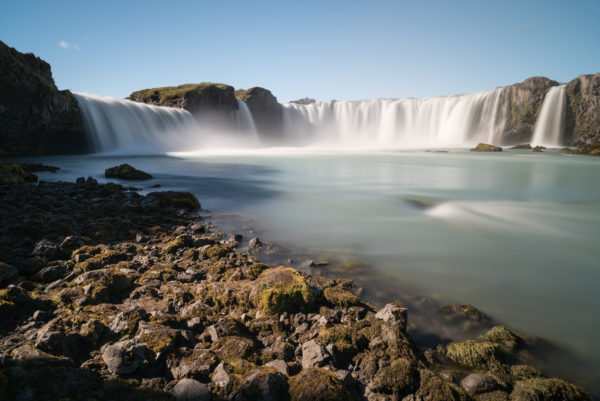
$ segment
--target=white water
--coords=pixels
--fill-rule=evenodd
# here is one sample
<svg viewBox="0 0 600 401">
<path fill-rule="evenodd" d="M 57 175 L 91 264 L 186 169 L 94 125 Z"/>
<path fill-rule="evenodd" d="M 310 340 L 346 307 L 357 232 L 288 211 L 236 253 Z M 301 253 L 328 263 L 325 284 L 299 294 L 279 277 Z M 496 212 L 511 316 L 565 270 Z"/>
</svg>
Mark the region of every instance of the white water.
<svg viewBox="0 0 600 401">
<path fill-rule="evenodd" d="M 217 124 L 214 123 L 215 119 L 210 116 L 196 118 L 184 109 L 157 106 L 121 99 L 81 93 L 75 93 L 82 115 L 86 130 L 97 152 L 121 152 L 142 154 L 147 153 L 163 153 L 171 151 L 191 150 L 205 148 L 257 146 L 260 142 L 250 111 L 244 102 L 238 101 L 239 109 L 233 116 L 234 126 L 227 126 L 228 121 L 221 121 Z"/>
<path fill-rule="evenodd" d="M 478 142 L 500 143 L 504 123 L 508 92 L 506 88 L 498 88 L 493 90 L 462 95 L 417 99 L 380 99 L 360 101 L 336 101 L 322 102 L 309 105 L 284 104 L 284 130 L 287 135 L 287 140 L 296 143 L 307 141 L 320 145 L 335 145 L 345 147 L 384 147 L 407 148 L 436 146 L 441 147 L 463 147 L 470 146 Z M 310 131 L 310 137 L 306 138 L 306 131 Z"/>
<path fill-rule="evenodd" d="M 543 101 L 542 107 L 536 123 L 535 129 L 531 143 L 534 145 L 540 145 L 548 147 L 559 147 L 563 145 L 563 141 L 564 125 L 566 109 L 566 96 L 565 85 L 561 85 L 550 88 Z"/>
</svg>

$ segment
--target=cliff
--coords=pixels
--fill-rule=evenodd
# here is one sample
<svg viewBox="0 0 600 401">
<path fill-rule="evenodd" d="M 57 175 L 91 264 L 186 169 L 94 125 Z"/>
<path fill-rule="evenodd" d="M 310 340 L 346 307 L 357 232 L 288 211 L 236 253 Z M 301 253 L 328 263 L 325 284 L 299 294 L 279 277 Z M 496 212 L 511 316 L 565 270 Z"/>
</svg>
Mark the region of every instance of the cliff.
<svg viewBox="0 0 600 401">
<path fill-rule="evenodd" d="M 593 75 L 582 75 L 569 82 L 566 87 L 567 98 L 566 127 L 566 140 L 572 145 L 579 146 L 581 145 L 600 142 L 600 73 Z"/>
<path fill-rule="evenodd" d="M 278 102 L 276 97 L 269 90 L 259 87 L 254 87 L 246 90 L 235 90 L 235 96 L 239 99 L 246 102 L 252 114 L 257 129 L 260 133 L 268 136 L 273 139 L 282 132 L 283 116 L 282 106 Z"/>
<path fill-rule="evenodd" d="M 84 153 L 90 149 L 84 130 L 77 101 L 69 90 L 59 91 L 54 82 L 49 64 L 30 53 L 21 53 L 0 41 L 0 155 L 23 155 L 65 153 Z"/>
<path fill-rule="evenodd" d="M 196 84 L 186 84 L 173 87 L 164 87 L 140 90 L 132 93 L 127 99 L 154 105 L 182 108 L 194 114 L 209 112 L 226 112 L 238 110 L 238 105 L 234 93 L 234 88 L 224 84 L 203 82 Z"/>
</svg>

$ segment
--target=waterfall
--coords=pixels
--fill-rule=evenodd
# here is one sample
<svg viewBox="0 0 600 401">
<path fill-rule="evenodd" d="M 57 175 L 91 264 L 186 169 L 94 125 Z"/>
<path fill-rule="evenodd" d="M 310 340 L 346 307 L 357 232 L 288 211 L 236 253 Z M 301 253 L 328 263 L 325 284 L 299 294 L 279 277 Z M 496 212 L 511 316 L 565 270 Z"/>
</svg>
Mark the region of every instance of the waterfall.
<svg viewBox="0 0 600 401">
<path fill-rule="evenodd" d="M 504 124 L 508 92 L 506 88 L 498 88 L 491 91 L 473 93 L 469 94 L 421 99 L 380 99 L 360 101 L 333 101 L 316 103 L 308 105 L 284 104 L 284 129 L 287 140 L 322 145 L 329 145 L 353 147 L 425 147 L 430 146 L 467 147 L 477 142 L 500 143 Z M 311 132 L 307 138 L 306 131 Z"/>
<path fill-rule="evenodd" d="M 226 120 L 214 125 L 214 119 L 209 116 L 196 118 L 186 110 L 175 108 L 157 106 L 121 99 L 81 93 L 74 93 L 81 111 L 85 129 L 97 152 L 144 153 L 163 153 L 173 151 L 186 151 L 205 148 L 257 146 L 258 136 L 250 111 L 244 102 L 239 101 L 239 110 L 234 112 L 233 119 L 236 123 L 236 127 L 228 127 Z M 227 119 L 231 118 L 228 114 Z"/>
<path fill-rule="evenodd" d="M 559 147 L 563 145 L 562 141 L 564 129 L 564 125 L 566 109 L 566 93 L 565 89 L 566 85 L 551 87 L 545 97 L 537 120 L 532 140 L 532 145 L 542 145 L 548 147 Z"/>
</svg>

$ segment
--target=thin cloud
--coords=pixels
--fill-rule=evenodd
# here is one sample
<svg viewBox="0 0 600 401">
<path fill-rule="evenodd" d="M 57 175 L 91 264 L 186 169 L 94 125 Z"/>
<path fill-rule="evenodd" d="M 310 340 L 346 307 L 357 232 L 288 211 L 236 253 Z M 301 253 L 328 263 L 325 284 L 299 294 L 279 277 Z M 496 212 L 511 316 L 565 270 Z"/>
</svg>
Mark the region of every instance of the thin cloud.
<svg viewBox="0 0 600 401">
<path fill-rule="evenodd" d="M 79 45 L 77 44 L 76 44 L 73 46 L 76 51 L 79 51 L 80 49 Z"/>
<path fill-rule="evenodd" d="M 62 48 L 66 49 L 70 47 L 70 44 L 67 42 L 63 40 L 60 40 L 58 43 L 58 45 Z"/>
</svg>

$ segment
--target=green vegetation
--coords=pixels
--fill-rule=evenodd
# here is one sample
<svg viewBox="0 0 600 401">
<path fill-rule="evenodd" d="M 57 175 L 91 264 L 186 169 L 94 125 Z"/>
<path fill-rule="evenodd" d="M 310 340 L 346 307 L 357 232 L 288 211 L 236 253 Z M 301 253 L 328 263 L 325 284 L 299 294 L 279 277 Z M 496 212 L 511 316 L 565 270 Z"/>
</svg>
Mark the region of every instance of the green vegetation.
<svg viewBox="0 0 600 401">
<path fill-rule="evenodd" d="M 339 380 L 334 373 L 328 370 L 319 368 L 309 368 L 302 371 L 297 375 L 291 378 L 289 382 L 289 391 L 292 401 L 346 401 L 350 399 L 350 395 Z"/>
<path fill-rule="evenodd" d="M 324 297 L 328 303 L 336 307 L 347 307 L 359 305 L 361 302 L 359 298 L 351 292 L 338 286 L 334 287 L 325 288 L 323 292 Z"/>
<path fill-rule="evenodd" d="M 570 401 L 581 400 L 592 400 L 591 396 L 585 392 L 582 388 L 559 379 L 551 379 L 535 378 L 516 382 L 511 396 L 511 401 L 531 401 L 554 400 Z"/>
<path fill-rule="evenodd" d="M 0 184 L 9 184 L 29 182 L 36 182 L 38 178 L 35 174 L 29 173 L 24 170 L 18 165 L 14 163 L 9 162 L 5 162 L 0 160 Z"/>
<path fill-rule="evenodd" d="M 142 90 L 131 93 L 128 99 L 140 101 L 147 99 L 154 102 L 165 103 L 173 102 L 185 98 L 186 95 L 191 92 L 201 93 L 210 88 L 216 88 L 224 90 L 227 90 L 231 88 L 229 85 L 216 83 L 202 82 L 203 83 L 191 84 L 185 84 L 177 86 L 163 87 L 147 89 Z"/>
<path fill-rule="evenodd" d="M 293 268 L 280 266 L 275 268 L 265 270 L 256 281 L 260 292 L 259 295 L 258 306 L 265 314 L 279 314 L 286 311 L 291 313 L 309 308 L 315 303 L 316 297 L 314 293 L 310 288 L 301 274 Z"/>
<path fill-rule="evenodd" d="M 498 344 L 490 342 L 481 342 L 470 340 L 462 342 L 454 342 L 447 345 L 446 350 L 446 356 L 453 361 L 461 365 L 468 367 L 478 367 L 485 366 L 498 360 L 501 355 L 501 348 Z"/>
</svg>

